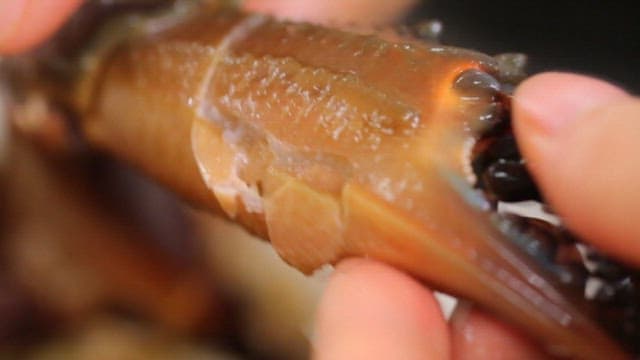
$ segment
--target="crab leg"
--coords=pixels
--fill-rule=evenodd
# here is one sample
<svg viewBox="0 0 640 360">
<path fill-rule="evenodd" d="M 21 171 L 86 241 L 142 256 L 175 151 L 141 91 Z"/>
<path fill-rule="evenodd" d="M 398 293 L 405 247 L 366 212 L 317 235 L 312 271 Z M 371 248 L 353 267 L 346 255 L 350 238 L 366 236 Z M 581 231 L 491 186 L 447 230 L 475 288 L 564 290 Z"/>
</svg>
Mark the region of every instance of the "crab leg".
<svg viewBox="0 0 640 360">
<path fill-rule="evenodd" d="M 280 22 L 258 15 L 247 15 L 229 9 L 201 13 L 161 31 L 150 25 L 147 35 L 121 44 L 98 58 L 72 95 L 87 141 L 133 164 L 195 204 L 222 214 L 270 241 L 284 260 L 306 273 L 349 256 L 366 256 L 390 263 L 439 288 L 473 300 L 525 330 L 540 341 L 552 354 L 586 359 L 625 358 L 625 354 L 588 316 L 580 297 L 567 292 L 507 240 L 486 200 L 473 189 L 474 176 L 468 163 L 472 146 L 496 111 L 498 73 L 494 59 L 474 52 L 411 41 L 396 42 L 371 35 L 355 34 L 308 25 Z"/>
</svg>

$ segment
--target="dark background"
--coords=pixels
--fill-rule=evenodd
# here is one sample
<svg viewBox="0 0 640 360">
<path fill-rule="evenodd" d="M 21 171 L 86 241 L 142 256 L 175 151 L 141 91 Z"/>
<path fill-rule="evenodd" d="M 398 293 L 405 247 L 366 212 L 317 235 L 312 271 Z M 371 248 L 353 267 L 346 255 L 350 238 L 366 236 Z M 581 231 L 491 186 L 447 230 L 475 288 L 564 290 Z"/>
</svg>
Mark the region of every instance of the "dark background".
<svg viewBox="0 0 640 360">
<path fill-rule="evenodd" d="M 507 52 L 520 52 L 528 55 L 529 61 L 527 69 L 530 74 L 546 70 L 560 70 L 578 72 L 598 76 L 622 86 L 636 94 L 640 94 L 640 10 L 640 2 L 615 1 L 554 1 L 540 0 L 536 1 L 500 0 L 495 1 L 447 0 L 424 0 L 417 11 L 410 16 L 409 23 L 424 18 L 441 20 L 445 26 L 441 40 L 445 44 L 475 49 L 491 54 Z"/>
</svg>

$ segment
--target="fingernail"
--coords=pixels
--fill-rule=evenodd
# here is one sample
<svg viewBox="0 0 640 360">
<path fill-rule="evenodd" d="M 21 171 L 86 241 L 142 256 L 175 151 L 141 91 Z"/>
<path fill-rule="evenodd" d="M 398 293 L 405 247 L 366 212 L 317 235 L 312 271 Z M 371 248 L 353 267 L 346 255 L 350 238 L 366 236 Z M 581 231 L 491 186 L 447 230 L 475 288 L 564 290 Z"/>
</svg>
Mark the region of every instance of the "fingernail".
<svg viewBox="0 0 640 360">
<path fill-rule="evenodd" d="M 514 107 L 514 116 L 516 121 L 525 122 L 524 126 L 543 132 L 547 135 L 552 135 L 564 127 L 579 119 L 581 115 L 618 99 L 629 96 L 621 89 L 604 81 L 580 75 L 567 73 L 544 73 L 530 78 L 521 84 L 515 92 L 513 103 Z"/>
<path fill-rule="evenodd" d="M 24 4 L 24 0 L 2 0 L 0 3 L 0 52 L 4 46 L 4 45 L 13 34 L 15 27 L 23 12 Z"/>
</svg>

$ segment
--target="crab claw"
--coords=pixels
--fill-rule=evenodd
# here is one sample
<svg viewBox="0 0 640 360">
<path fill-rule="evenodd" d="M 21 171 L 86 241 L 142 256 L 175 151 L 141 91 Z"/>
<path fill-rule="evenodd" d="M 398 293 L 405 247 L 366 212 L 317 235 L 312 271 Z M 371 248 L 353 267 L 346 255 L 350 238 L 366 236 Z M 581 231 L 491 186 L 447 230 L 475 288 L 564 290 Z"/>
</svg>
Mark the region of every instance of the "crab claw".
<svg viewBox="0 0 640 360">
<path fill-rule="evenodd" d="M 224 215 L 270 241 L 285 261 L 306 273 L 349 256 L 366 256 L 387 262 L 438 288 L 474 301 L 525 330 L 553 354 L 585 359 L 626 358 L 626 354 L 593 320 L 581 293 L 567 287 L 518 244 L 537 240 L 535 235 L 518 229 L 517 221 L 496 211 L 494 196 L 503 193 L 484 191 L 502 180 L 495 173 L 519 174 L 518 163 L 497 164 L 486 176 L 477 174 L 476 154 L 486 145 L 482 135 L 502 130 L 509 116 L 496 59 L 475 52 L 413 41 L 390 41 L 371 35 L 350 33 L 310 25 L 275 21 L 267 17 L 217 9 L 181 15 L 181 21 L 156 23 L 147 19 L 146 32 L 136 25 L 137 37 L 101 50 L 71 96 L 89 142 L 133 164 L 194 203 Z"/>
</svg>

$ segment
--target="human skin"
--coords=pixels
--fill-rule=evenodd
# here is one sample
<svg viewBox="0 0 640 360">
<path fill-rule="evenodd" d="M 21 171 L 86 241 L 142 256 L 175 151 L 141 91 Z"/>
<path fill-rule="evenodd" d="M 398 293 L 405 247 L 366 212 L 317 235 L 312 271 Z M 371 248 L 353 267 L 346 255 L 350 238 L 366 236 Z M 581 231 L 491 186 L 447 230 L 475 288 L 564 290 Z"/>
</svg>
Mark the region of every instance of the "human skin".
<svg viewBox="0 0 640 360">
<path fill-rule="evenodd" d="M 513 102 L 513 119 L 516 136 L 524 156 L 545 197 L 570 228 L 604 251 L 636 266 L 640 265 L 640 226 L 634 221 L 640 210 L 640 166 L 637 157 L 640 152 L 640 100 L 605 82 L 585 76 L 563 73 L 545 73 L 528 78 L 516 90 Z M 402 359 L 496 359 L 499 355 L 506 359 L 538 359 L 544 357 L 529 341 L 515 330 L 476 309 L 456 309 L 448 328 L 444 326 L 430 300 L 431 291 L 398 271 L 370 260 L 352 259 L 339 264 L 326 289 L 318 311 L 315 353 L 317 359 L 349 359 L 356 353 L 358 358 L 383 359 L 379 354 L 388 354 L 401 348 Z M 421 335 L 414 334 L 404 339 L 381 336 L 375 329 L 382 329 L 391 334 L 422 331 Z M 424 306 L 400 306 L 396 304 L 414 304 L 415 299 L 423 299 Z M 348 327 L 341 329 L 339 324 L 349 321 Z M 345 345 L 349 338 L 357 340 Z M 351 287 L 359 289 L 354 295 Z"/>
<path fill-rule="evenodd" d="M 608 83 L 579 75 L 559 73 L 547 73 L 531 78 L 520 86 L 515 95 L 514 118 L 515 132 L 524 155 L 528 160 L 533 174 L 554 209 L 571 229 L 601 249 L 635 266 L 640 266 L 640 227 L 637 221 L 637 215 L 640 208 L 640 141 L 640 99 L 630 96 L 620 89 Z"/>
<path fill-rule="evenodd" d="M 267 13 L 292 20 L 309 21 L 319 23 L 371 25 L 383 24 L 402 15 L 417 0 L 339 0 L 317 1 L 283 0 L 245 0 L 242 5 L 247 10 Z M 26 51 L 41 42 L 53 33 L 81 4 L 83 0 L 1 0 L 0 5 L 0 54 L 14 54 Z"/>
<path fill-rule="evenodd" d="M 74 12 L 80 5 L 83 0 L 2 0 L 0 3 L 0 54 L 14 54 L 26 51 L 44 40 L 62 24 L 68 16 Z"/>
<path fill-rule="evenodd" d="M 633 265 L 640 265 L 640 226 L 634 223 L 635 216 L 640 210 L 640 168 L 634 154 L 640 154 L 640 101 L 613 85 L 591 78 L 572 74 L 546 73 L 529 78 L 518 87 L 513 100 L 514 128 L 520 147 L 544 195 L 570 228 L 603 250 Z M 389 358 L 416 359 L 496 359 L 498 353 L 504 358 L 537 359 L 543 356 L 522 334 L 476 309 L 464 306 L 457 309 L 449 323 L 445 321 L 430 290 L 404 273 L 386 265 L 365 259 L 348 259 L 337 265 L 319 306 L 313 341 L 314 357 L 318 359 L 385 359 Z M 16 53 L 29 49 L 50 34 L 79 4 L 81 0 L 0 0 L 0 54 Z M 357 0 L 336 2 L 335 6 L 319 9 L 312 5 L 293 8 L 292 1 L 301 6 L 299 0 L 248 0 L 244 5 L 252 10 L 263 11 L 276 15 L 320 22 L 348 22 L 371 12 L 370 3 Z M 400 0 L 393 9 L 384 11 L 390 16 L 402 13 L 410 2 Z M 387 19 L 370 15 L 378 21 Z"/>
<path fill-rule="evenodd" d="M 417 0 L 328 0 L 316 1 L 284 0 L 244 0 L 243 5 L 248 10 L 272 14 L 292 20 L 307 21 L 319 23 L 345 25 L 385 25 L 403 15 Z"/>
</svg>

